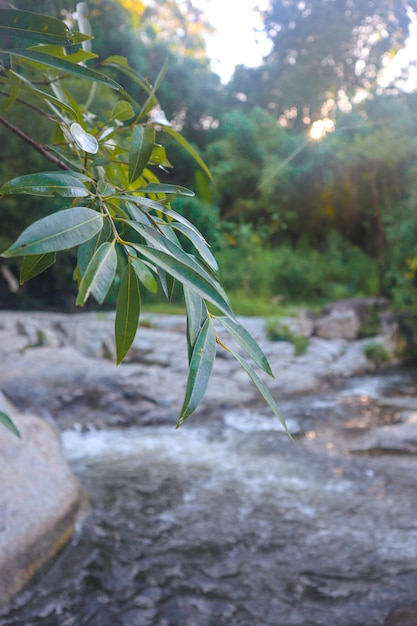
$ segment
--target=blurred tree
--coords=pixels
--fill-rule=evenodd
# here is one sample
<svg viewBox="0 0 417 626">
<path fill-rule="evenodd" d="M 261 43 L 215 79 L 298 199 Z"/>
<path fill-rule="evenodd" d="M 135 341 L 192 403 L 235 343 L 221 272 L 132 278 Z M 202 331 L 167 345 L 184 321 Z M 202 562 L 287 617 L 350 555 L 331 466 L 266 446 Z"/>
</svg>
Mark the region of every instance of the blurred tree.
<svg viewBox="0 0 417 626">
<path fill-rule="evenodd" d="M 264 15 L 266 32 L 272 43 L 272 50 L 262 66 L 256 70 L 238 69 L 230 86 L 235 94 L 245 94 L 248 105 L 259 104 L 299 128 L 327 115 L 334 115 L 337 108 L 350 102 L 360 89 L 374 93 L 386 64 L 406 44 L 413 11 L 417 12 L 417 0 L 273 0 Z"/>
</svg>

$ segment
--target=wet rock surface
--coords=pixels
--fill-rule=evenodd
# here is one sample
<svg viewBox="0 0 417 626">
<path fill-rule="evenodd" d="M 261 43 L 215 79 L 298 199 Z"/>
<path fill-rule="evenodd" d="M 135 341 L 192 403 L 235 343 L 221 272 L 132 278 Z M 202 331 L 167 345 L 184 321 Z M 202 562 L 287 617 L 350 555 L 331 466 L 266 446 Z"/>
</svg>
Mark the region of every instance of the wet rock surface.
<svg viewBox="0 0 417 626">
<path fill-rule="evenodd" d="M 86 331 L 76 328 L 83 337 L 84 354 L 77 360 L 78 345 L 42 346 L 21 352 L 20 357 L 33 388 L 25 394 L 12 372 L 12 359 L 2 370 L 2 384 L 16 401 L 31 406 L 31 393 L 45 401 L 46 410 L 63 429 L 63 443 L 67 458 L 92 497 L 94 507 L 83 533 L 67 546 L 49 569 L 0 612 L 1 626 L 320 626 L 413 626 L 417 619 L 417 456 L 414 447 L 417 416 L 417 372 L 406 370 L 340 380 L 344 362 L 353 365 L 358 342 L 312 340 L 306 356 L 294 358 L 291 345 L 266 342 L 259 322 L 250 321 L 278 374 L 272 388 L 296 440 L 292 444 L 235 369 L 225 378 L 232 362 L 222 358 L 203 410 L 178 432 L 174 430 L 179 379 L 184 376 L 177 320 L 151 330 L 164 339 L 167 349 L 156 363 L 152 349 L 152 334 L 142 333 L 135 361 L 115 370 L 111 362 L 86 354 Z M 55 367 L 48 368 L 47 350 L 59 352 Z M 284 387 L 291 374 L 302 378 L 293 382 L 293 396 Z M 161 364 L 165 357 L 170 363 L 175 359 L 177 369 Z M 59 386 L 58 365 L 62 365 L 63 388 Z M 78 363 L 72 379 L 68 363 Z M 97 398 L 107 385 L 106 402 Z M 88 428 L 81 422 L 92 414 L 92 422 Z M 153 393 L 155 381 L 160 381 L 160 393 Z M 123 398 L 122 390 L 130 390 L 133 396 Z M 30 359 L 37 349 L 40 359 Z M 167 391 L 163 402 L 162 382 Z"/>
</svg>

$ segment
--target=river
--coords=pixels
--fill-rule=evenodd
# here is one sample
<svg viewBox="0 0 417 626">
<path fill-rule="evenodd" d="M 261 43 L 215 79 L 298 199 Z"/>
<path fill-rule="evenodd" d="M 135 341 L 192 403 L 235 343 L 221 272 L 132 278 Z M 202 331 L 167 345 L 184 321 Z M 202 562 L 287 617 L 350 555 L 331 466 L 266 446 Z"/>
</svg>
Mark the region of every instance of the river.
<svg viewBox="0 0 417 626">
<path fill-rule="evenodd" d="M 277 421 L 264 411 L 229 411 L 210 420 L 196 418 L 178 431 L 165 425 L 106 430 L 67 430 L 62 434 L 66 456 L 92 497 L 92 510 L 81 529 L 52 565 L 0 612 L 1 626 L 383 626 L 412 626 L 417 624 L 417 542 L 416 455 L 363 446 L 364 438 L 374 430 L 395 424 L 405 416 L 397 406 L 383 403 L 392 396 L 406 398 L 416 396 L 417 375 L 415 370 L 399 370 L 347 381 L 319 395 L 305 395 L 279 403 L 295 435 L 292 443 L 282 432 Z"/>
</svg>

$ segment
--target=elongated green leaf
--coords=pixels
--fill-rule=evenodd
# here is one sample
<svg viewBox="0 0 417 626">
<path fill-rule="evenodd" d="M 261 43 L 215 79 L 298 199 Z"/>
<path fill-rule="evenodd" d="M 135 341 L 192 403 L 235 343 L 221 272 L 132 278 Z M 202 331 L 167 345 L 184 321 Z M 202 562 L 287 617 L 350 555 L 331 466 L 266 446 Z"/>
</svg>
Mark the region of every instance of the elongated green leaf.
<svg viewBox="0 0 417 626">
<path fill-rule="evenodd" d="M 42 254 L 27 256 L 23 258 L 20 274 L 20 284 L 22 285 L 32 278 L 38 275 L 56 262 L 56 252 L 50 252 Z"/>
<path fill-rule="evenodd" d="M 132 344 L 136 334 L 138 326 L 140 313 L 140 295 L 137 276 L 132 266 L 129 262 L 121 281 L 116 306 L 115 330 L 116 348 L 116 360 L 118 365 L 124 359 Z"/>
<path fill-rule="evenodd" d="M 73 169 L 77 169 L 81 172 L 84 168 L 84 164 L 83 160 L 77 160 L 77 157 L 74 157 L 74 155 L 66 149 L 65 150 L 54 145 L 47 145 L 48 151 L 54 154 L 59 157 L 61 161 L 62 161 L 66 164 Z"/>
<path fill-rule="evenodd" d="M 194 229 L 191 229 L 187 226 L 181 223 L 174 222 L 170 224 L 170 226 L 180 232 L 191 241 L 201 257 L 216 274 L 219 270 L 217 262 L 204 239 L 202 239 L 201 235 L 195 233 Z"/>
<path fill-rule="evenodd" d="M 127 194 L 124 193 L 120 194 L 114 194 L 115 199 L 122 199 L 131 202 L 140 206 L 140 207 L 144 207 L 158 211 L 162 212 L 164 206 L 161 201 L 158 202 L 152 199 L 139 195 Z"/>
<path fill-rule="evenodd" d="M 159 278 L 163 293 L 167 301 L 170 301 L 170 294 L 172 291 L 169 284 L 168 285 L 169 280 L 174 281 L 171 276 L 168 276 L 166 272 L 160 267 L 158 268 L 157 269 Z"/>
<path fill-rule="evenodd" d="M 20 433 L 16 426 L 6 413 L 0 411 L 0 423 L 4 426 L 16 436 L 20 439 Z"/>
<path fill-rule="evenodd" d="M 144 237 L 147 243 L 162 251 L 167 251 L 185 265 L 189 266 L 205 280 L 210 283 L 222 296 L 227 301 L 227 295 L 216 279 L 199 264 L 192 255 L 187 254 L 180 246 L 178 240 L 173 232 L 168 225 L 158 224 L 160 233 L 155 230 L 155 228 L 144 225 L 146 224 L 130 221 L 126 222 Z"/>
<path fill-rule="evenodd" d="M 208 316 L 207 308 L 203 300 L 200 295 L 191 290 L 186 286 L 183 287 L 187 314 L 187 337 L 188 357 L 190 362 L 196 340 L 200 332 L 201 328 Z"/>
<path fill-rule="evenodd" d="M 203 170 L 212 182 L 214 182 L 212 175 L 208 167 L 204 161 L 198 153 L 185 138 L 171 127 L 163 126 L 163 131 L 175 139 L 179 145 L 181 145 L 194 159 Z"/>
<path fill-rule="evenodd" d="M 13 179 L 5 183 L 0 189 L 0 194 L 5 195 L 22 193 L 31 195 L 53 197 L 57 196 L 64 197 L 85 197 L 89 195 L 88 191 L 77 173 L 60 172 L 43 172 L 21 176 Z M 83 177 L 86 182 L 90 179 Z"/>
<path fill-rule="evenodd" d="M 145 117 L 149 112 L 155 105 L 156 97 L 156 92 L 159 88 L 166 74 L 168 66 L 168 59 L 166 59 L 157 77 L 150 93 L 142 108 L 138 117 L 139 119 Z"/>
<path fill-rule="evenodd" d="M 226 317 L 217 317 L 216 319 L 225 327 L 238 344 L 255 363 L 264 371 L 273 377 L 273 374 L 268 361 L 267 358 L 258 344 L 244 327 L 240 324 Z"/>
<path fill-rule="evenodd" d="M 149 292 L 153 293 L 157 293 L 158 289 L 158 284 L 156 280 L 154 275 L 147 265 L 143 260 L 136 258 L 131 258 L 130 262 L 139 280 Z"/>
<path fill-rule="evenodd" d="M 109 78 L 104 74 L 90 69 L 84 66 L 47 54 L 35 50 L 17 49 L 12 49 L 7 51 L 0 50 L 0 52 L 7 52 L 11 57 L 19 60 L 23 59 L 48 68 L 53 68 L 74 76 L 96 82 L 102 83 L 118 91 L 121 87 L 116 82 Z"/>
<path fill-rule="evenodd" d="M 163 205 L 160 203 L 153 203 L 159 205 L 156 207 L 151 207 L 167 216 L 172 219 L 170 221 L 176 221 L 180 223 L 185 225 L 188 229 L 192 230 L 195 234 L 197 236 L 203 241 L 205 241 L 204 237 L 192 223 L 186 218 L 179 213 L 172 209 L 171 207 Z"/>
<path fill-rule="evenodd" d="M 77 253 L 77 261 L 81 277 L 83 276 L 90 261 L 102 243 L 110 240 L 112 232 L 109 220 L 105 219 L 103 222 L 103 227 L 95 236 L 78 246 Z"/>
<path fill-rule="evenodd" d="M 92 52 L 86 50 L 80 49 L 73 53 L 69 54 L 62 46 L 58 45 L 44 45 L 40 46 L 33 46 L 28 49 L 38 51 L 49 54 L 56 57 L 61 58 L 72 63 L 81 63 L 98 57 L 98 55 Z"/>
<path fill-rule="evenodd" d="M 161 194 L 175 194 L 192 197 L 195 195 L 193 191 L 181 186 L 161 183 L 153 183 L 143 187 L 133 190 L 139 192 Z"/>
<path fill-rule="evenodd" d="M 11 9 L 0 9 L 0 34 L 23 39 L 31 42 L 35 41 L 47 44 L 57 44 L 63 46 L 72 45 L 74 42 L 72 33 L 64 22 L 55 18 L 40 14 L 28 11 Z"/>
<path fill-rule="evenodd" d="M 73 119 L 82 120 L 75 110 L 70 107 L 67 103 L 62 101 L 50 94 L 35 87 L 27 81 L 24 81 L 21 76 L 19 76 L 12 71 L 9 71 L 7 76 L 0 75 L 0 83 L 18 87 L 18 88 L 34 95 L 42 100 L 42 102 L 46 102 L 55 113 L 62 119 L 63 116 L 58 113 L 59 109 L 63 110 Z"/>
<path fill-rule="evenodd" d="M 15 102 L 19 95 L 20 91 L 18 87 L 12 85 L 10 88 L 10 92 L 9 95 L 5 101 L 3 102 L 2 109 L 6 113 L 9 109 Z"/>
<path fill-rule="evenodd" d="M 127 202 L 123 205 L 126 207 L 129 217 L 133 218 L 135 222 L 139 223 L 152 228 L 152 222 L 145 212 L 144 212 L 136 206 L 129 202 Z"/>
<path fill-rule="evenodd" d="M 216 354 L 216 336 L 210 318 L 207 318 L 200 331 L 195 343 L 190 363 L 185 395 L 183 404 L 177 424 L 177 428 L 182 425 L 187 418 L 193 413 L 201 402 L 206 391 Z"/>
<path fill-rule="evenodd" d="M 79 292 L 76 301 L 76 305 L 83 306 L 91 293 L 101 305 L 104 300 L 113 281 L 116 273 L 117 263 L 117 255 L 114 243 L 106 242 L 99 247 L 89 263 L 80 283 Z"/>
<path fill-rule="evenodd" d="M 181 247 L 175 235 L 168 226 L 164 227 L 160 224 L 158 226 L 160 234 L 154 229 L 140 223 L 128 221 L 132 228 L 141 234 L 149 245 L 163 252 L 168 252 L 184 266 L 190 268 L 198 275 L 202 278 L 204 282 L 210 284 L 215 293 L 221 298 L 223 303 L 227 303 L 229 312 L 231 311 L 227 296 L 217 279 L 210 273 L 191 255 L 186 253 Z M 163 275 L 158 271 L 165 294 L 166 292 Z"/>
<path fill-rule="evenodd" d="M 279 420 L 287 434 L 292 438 L 285 421 L 281 414 L 275 401 L 270 392 L 251 365 L 239 355 L 229 348 L 228 349 L 230 352 L 246 372 L 268 405 Z"/>
<path fill-rule="evenodd" d="M 132 136 L 131 148 L 129 155 L 129 164 L 128 168 L 129 174 L 129 181 L 130 183 L 139 178 L 149 161 L 154 146 L 155 138 L 155 131 L 153 127 L 149 127 L 135 126 Z"/>
<path fill-rule="evenodd" d="M 57 212 L 31 224 L 1 256 L 10 257 L 34 255 L 68 249 L 78 245 L 89 239 L 102 229 L 103 219 L 101 214 L 91 209 L 83 207 L 75 207 Z"/>
<path fill-rule="evenodd" d="M 211 302 L 227 315 L 233 318 L 234 316 L 229 304 L 223 295 L 201 274 L 199 274 L 191 263 L 192 259 L 189 259 L 190 263 L 185 263 L 179 260 L 170 254 L 147 246 L 132 243 L 131 245 L 141 253 L 147 259 L 190 288 L 207 300 Z"/>
<path fill-rule="evenodd" d="M 113 55 L 102 61 L 102 65 L 108 65 L 116 68 L 116 69 L 130 78 L 137 84 L 144 89 L 146 93 L 150 94 L 152 92 L 152 88 L 148 81 L 140 75 L 137 71 L 130 67 L 126 58 L 119 55 Z M 156 97 L 155 100 L 155 104 L 157 104 Z"/>
</svg>

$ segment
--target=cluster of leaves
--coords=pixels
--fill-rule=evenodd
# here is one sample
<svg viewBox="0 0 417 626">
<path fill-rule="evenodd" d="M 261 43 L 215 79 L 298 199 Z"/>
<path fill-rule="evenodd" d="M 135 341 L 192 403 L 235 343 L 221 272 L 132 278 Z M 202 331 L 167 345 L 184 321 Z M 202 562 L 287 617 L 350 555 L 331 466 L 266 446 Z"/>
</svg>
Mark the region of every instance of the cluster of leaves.
<svg viewBox="0 0 417 626">
<path fill-rule="evenodd" d="M 178 196 L 192 196 L 193 192 L 183 187 L 159 182 L 157 172 L 171 167 L 164 148 L 157 140 L 157 133 L 163 132 L 175 140 L 209 173 L 204 163 L 188 142 L 172 128 L 159 108 L 155 93 L 163 79 L 165 66 L 152 85 L 130 66 L 125 58 L 113 56 L 100 63 L 108 71 L 115 71 L 128 77 L 131 83 L 145 95 L 141 105 L 102 69 L 98 70 L 86 64 L 97 58 L 85 44 L 92 37 L 72 30 L 60 20 L 31 12 L 5 9 L 0 11 L 0 32 L 9 45 L 0 50 L 3 65 L 0 74 L 0 83 L 7 96 L 3 108 L 6 112 L 18 100 L 53 121 L 53 143 L 43 146 L 1 116 L 0 121 L 53 163 L 56 170 L 24 175 L 4 183 L 0 190 L 0 196 L 19 194 L 63 199 L 61 209 L 31 224 L 2 255 L 6 258 L 22 256 L 21 284 L 32 278 L 55 262 L 57 252 L 77 249 L 77 263 L 73 274 L 78 286 L 77 304 L 83 306 L 90 296 L 102 304 L 113 284 L 118 283 L 115 323 L 117 364 L 124 359 L 135 337 L 139 322 L 142 289 L 156 291 L 160 286 L 169 300 L 175 280 L 182 285 L 186 301 L 189 371 L 184 400 L 177 425 L 181 425 L 195 410 L 205 394 L 218 346 L 227 350 L 236 358 L 278 418 L 282 420 L 274 400 L 254 366 L 271 375 L 270 366 L 260 347 L 235 318 L 226 294 L 220 284 L 217 264 L 208 244 L 193 224 L 172 208 L 172 199 Z M 89 82 L 91 88 L 86 104 L 82 105 L 72 93 L 70 77 Z M 232 350 L 219 335 L 220 327 L 240 346 L 239 352 Z M 13 430 L 8 420 L 4 417 L 1 422 Z M 186 249 L 180 242 L 186 239 Z M 106 88 L 106 95 L 98 91 Z"/>
</svg>

